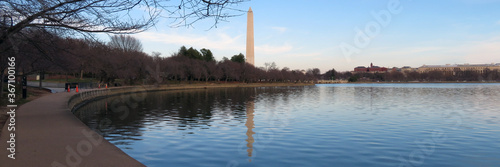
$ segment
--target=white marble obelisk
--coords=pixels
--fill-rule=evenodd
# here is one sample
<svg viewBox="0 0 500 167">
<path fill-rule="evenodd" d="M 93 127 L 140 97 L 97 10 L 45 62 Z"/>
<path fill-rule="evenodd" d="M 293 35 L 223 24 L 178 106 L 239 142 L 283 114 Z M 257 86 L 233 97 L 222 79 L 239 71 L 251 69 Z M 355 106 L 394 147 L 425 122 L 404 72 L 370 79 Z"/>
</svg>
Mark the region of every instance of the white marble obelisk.
<svg viewBox="0 0 500 167">
<path fill-rule="evenodd" d="M 252 65 L 254 65 L 254 35 L 253 16 L 253 12 L 250 6 L 248 13 L 247 11 L 247 32 L 246 51 L 246 62 Z"/>
</svg>

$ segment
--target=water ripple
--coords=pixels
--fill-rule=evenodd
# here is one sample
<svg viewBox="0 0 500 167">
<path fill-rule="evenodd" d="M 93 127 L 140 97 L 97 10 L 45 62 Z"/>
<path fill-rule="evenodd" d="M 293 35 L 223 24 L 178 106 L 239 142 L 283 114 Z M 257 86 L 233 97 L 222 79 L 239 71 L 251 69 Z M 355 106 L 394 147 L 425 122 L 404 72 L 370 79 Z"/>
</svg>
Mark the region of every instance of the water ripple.
<svg viewBox="0 0 500 167">
<path fill-rule="evenodd" d="M 103 134 L 107 139 L 130 155 L 148 166 L 294 166 L 497 166 L 500 162 L 500 113 L 498 102 L 500 98 L 500 84 L 337 84 L 305 87 L 236 88 L 157 92 L 150 92 L 143 100 L 126 102 L 133 94 L 99 100 L 88 104 L 74 112 L 85 124 Z M 123 110 L 128 111 L 128 117 L 122 118 Z M 107 104 L 115 101 L 122 102 L 118 104 Z"/>
</svg>

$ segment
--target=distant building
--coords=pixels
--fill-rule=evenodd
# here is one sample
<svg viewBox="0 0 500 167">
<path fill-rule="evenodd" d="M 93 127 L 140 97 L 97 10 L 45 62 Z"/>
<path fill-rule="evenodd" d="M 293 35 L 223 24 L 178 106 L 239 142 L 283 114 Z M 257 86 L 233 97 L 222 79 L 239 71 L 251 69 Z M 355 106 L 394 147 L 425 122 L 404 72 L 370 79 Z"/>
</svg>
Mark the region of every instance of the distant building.
<svg viewBox="0 0 500 167">
<path fill-rule="evenodd" d="M 412 68 L 409 66 L 403 66 L 400 71 L 403 72 L 413 72 L 418 70 L 416 68 Z"/>
<path fill-rule="evenodd" d="M 441 71 L 454 74 L 454 72 L 461 71 L 474 71 L 481 74 L 487 69 L 492 70 L 500 70 L 500 63 L 482 64 L 471 64 L 465 63 L 467 64 L 456 64 L 452 65 L 448 64 L 444 65 L 424 65 L 418 68 L 418 72 L 423 73 L 423 72 L 436 71 Z"/>
<path fill-rule="evenodd" d="M 373 63 L 371 63 L 369 67 L 359 66 L 355 68 L 354 67 L 354 72 L 368 72 L 373 73 L 382 72 L 386 72 L 389 70 L 385 67 L 373 66 Z"/>
<path fill-rule="evenodd" d="M 354 72 L 367 72 L 367 68 L 363 66 L 359 66 L 354 68 Z"/>
<path fill-rule="evenodd" d="M 393 67 L 391 70 L 391 72 L 401 72 L 401 68 Z"/>
</svg>

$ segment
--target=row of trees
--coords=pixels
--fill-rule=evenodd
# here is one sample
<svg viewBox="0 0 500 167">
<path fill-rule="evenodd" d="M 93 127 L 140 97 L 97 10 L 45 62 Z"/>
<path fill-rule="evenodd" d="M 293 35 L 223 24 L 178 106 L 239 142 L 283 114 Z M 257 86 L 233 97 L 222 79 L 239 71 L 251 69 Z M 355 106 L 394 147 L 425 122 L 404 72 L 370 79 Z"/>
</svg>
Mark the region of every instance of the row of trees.
<svg viewBox="0 0 500 167">
<path fill-rule="evenodd" d="M 190 82 L 232 81 L 241 82 L 308 82 L 321 79 L 325 80 L 342 79 L 353 81 L 481 81 L 493 81 L 500 80 L 499 70 L 486 70 L 482 73 L 471 71 L 461 71 L 449 72 L 433 71 L 425 73 L 413 72 L 401 72 L 395 71 L 384 73 L 362 73 L 338 72 L 333 69 L 322 74 L 318 68 L 303 70 L 277 67 L 275 63 L 265 63 L 263 67 L 256 67 L 245 63 L 245 56 L 240 53 L 229 58 L 225 57 L 218 61 L 210 50 L 205 48 L 199 49 L 182 47 L 175 53 L 168 57 L 162 56 L 157 51 L 149 54 L 143 52 L 141 42 L 135 38 L 125 35 L 113 35 L 108 43 L 91 40 L 63 37 L 41 29 L 29 28 L 22 31 L 23 35 L 10 40 L 15 43 L 14 47 L 4 52 L 9 55 L 16 55 L 16 60 L 18 71 L 28 75 L 42 72 L 47 73 L 68 74 L 77 76 L 81 78 L 86 77 L 96 78 L 99 82 L 112 83 L 119 79 L 121 84 L 164 83 L 185 81 Z"/>
<path fill-rule="evenodd" d="M 155 78 L 161 78 L 161 80 L 178 81 L 202 81 L 206 82 L 213 81 L 218 81 L 255 82 L 308 82 L 317 79 L 317 75 L 313 75 L 312 71 L 319 71 L 319 69 L 305 71 L 303 70 L 291 70 L 286 67 L 279 69 L 275 63 L 266 63 L 266 67 L 257 68 L 245 62 L 244 55 L 240 53 L 240 54 L 232 56 L 230 59 L 225 57 L 220 61 L 216 61 L 212 56 L 210 50 L 202 49 L 200 53 L 195 49 L 191 48 L 187 49 L 185 47 L 181 47 L 178 53 L 176 53 L 170 57 L 159 57 L 155 58 L 160 74 Z M 194 57 L 191 55 L 199 55 L 198 57 Z M 184 54 L 186 53 L 196 53 L 194 54 Z M 184 52 L 186 50 L 189 52 Z"/>
<path fill-rule="evenodd" d="M 278 68 L 275 63 L 265 63 L 263 67 L 255 67 L 245 63 L 245 56 L 240 53 L 229 58 L 225 57 L 218 61 L 210 50 L 205 48 L 200 49 L 181 47 L 178 51 L 169 57 L 161 56 L 161 53 L 155 52 L 148 54 L 143 52 L 141 42 L 133 37 L 125 35 L 114 35 L 108 43 L 92 40 L 63 37 L 51 32 L 36 28 L 27 28 L 22 31 L 22 35 L 17 36 L 11 40 L 15 45 L 5 51 L 6 55 L 15 55 L 18 71 L 24 74 L 47 73 L 70 74 L 81 78 L 86 77 L 96 78 L 99 82 L 112 83 L 119 79 L 122 84 L 155 83 L 162 83 L 188 81 L 186 82 L 201 81 L 207 82 L 212 81 L 263 82 L 307 82 L 321 79 L 325 80 L 342 79 L 353 81 L 481 81 L 500 81 L 499 70 L 486 70 L 482 73 L 471 71 L 461 71 L 449 72 L 433 71 L 425 73 L 413 72 L 401 72 L 395 71 L 384 73 L 362 73 L 338 72 L 333 69 L 322 74 L 318 68 L 303 70 L 285 68 Z"/>
<path fill-rule="evenodd" d="M 385 73 L 356 73 L 354 74 L 349 72 L 339 73 L 335 74 L 340 77 L 338 78 L 349 80 L 350 82 L 363 81 L 373 82 L 380 81 L 389 81 L 387 82 L 396 81 L 407 82 L 414 81 L 429 82 L 452 81 L 456 82 L 457 81 L 500 81 L 500 71 L 496 69 L 495 70 L 485 69 L 482 73 L 475 71 L 463 71 L 457 70 L 452 72 L 450 71 L 431 71 L 422 73 L 414 71 L 404 71 L 406 72 L 393 71 Z"/>
<path fill-rule="evenodd" d="M 131 0 L 41 0 L 8 0 L 0 2 L 0 75 L 2 79 L 7 66 L 7 57 L 19 57 L 16 63 L 20 64 L 20 70 L 29 73 L 36 71 L 58 71 L 68 73 L 76 70 L 91 71 L 93 75 L 107 76 L 108 79 L 116 78 L 124 75 L 133 78 L 138 76 L 129 76 L 119 71 L 117 72 L 110 71 L 110 69 L 123 69 L 133 66 L 137 66 L 133 60 L 138 59 L 144 60 L 138 63 L 146 63 L 145 54 L 128 51 L 112 50 L 101 42 L 62 38 L 70 36 L 92 37 L 95 32 L 121 34 L 142 32 L 153 26 L 161 18 L 167 18 L 173 23 L 171 27 L 191 26 L 197 21 L 205 19 L 213 19 L 213 26 L 228 18 L 244 14 L 244 10 L 238 10 L 236 6 L 248 0 Z M 0 82 L 0 96 L 3 95 L 4 82 Z M 135 68 L 140 73 L 145 73 L 143 68 Z M 77 54 L 87 54 L 81 58 Z M 94 65 L 102 68 L 89 68 Z M 76 49 L 67 49 L 74 45 Z M 114 63 L 115 60 L 124 64 Z M 76 50 L 86 51 L 80 53 Z M 121 53 L 119 57 L 113 56 Z M 73 55 L 66 57 L 62 55 Z"/>
<path fill-rule="evenodd" d="M 62 37 L 42 29 L 23 29 L 24 36 L 17 37 L 15 42 L 18 49 L 10 49 L 6 52 L 11 55 L 16 55 L 16 61 L 19 71 L 26 75 L 43 72 L 47 74 L 68 74 L 80 77 L 90 77 L 95 78 L 100 82 L 106 83 L 121 82 L 121 84 L 158 84 L 183 81 L 192 82 L 226 81 L 247 82 L 305 82 L 320 78 L 319 69 L 301 70 L 292 70 L 286 67 L 279 69 L 275 63 L 266 63 L 265 67 L 257 68 L 244 62 L 246 58 L 242 53 L 217 61 L 210 49 L 199 49 L 182 47 L 175 53 L 168 57 L 161 56 L 161 53 L 155 52 L 149 54 L 143 53 L 140 41 L 130 36 L 124 35 L 118 35 L 112 36 L 110 42 L 106 43 L 94 40 L 90 40 Z"/>
</svg>

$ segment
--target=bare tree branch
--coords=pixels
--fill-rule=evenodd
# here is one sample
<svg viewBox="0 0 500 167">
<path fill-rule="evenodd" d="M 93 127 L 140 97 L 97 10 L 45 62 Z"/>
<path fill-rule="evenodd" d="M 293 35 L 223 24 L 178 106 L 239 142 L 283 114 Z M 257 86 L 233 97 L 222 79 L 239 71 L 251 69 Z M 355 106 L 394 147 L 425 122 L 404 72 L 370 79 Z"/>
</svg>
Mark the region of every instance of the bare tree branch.
<svg viewBox="0 0 500 167">
<path fill-rule="evenodd" d="M 108 45 L 112 48 L 118 49 L 125 52 L 131 52 L 135 51 L 138 52 L 142 52 L 143 48 L 141 43 L 138 39 L 128 35 L 126 35 L 120 34 L 122 35 L 115 35 L 111 37 L 111 40 Z"/>
<path fill-rule="evenodd" d="M 169 14 L 166 18 L 173 19 L 172 23 L 172 27 L 191 26 L 198 21 L 209 18 L 214 18 L 214 23 L 212 27 L 216 27 L 217 24 L 221 21 L 226 21 L 227 18 L 243 15 L 247 11 L 237 9 L 231 7 L 250 0 L 181 0 L 180 4 L 175 8 L 171 6 L 163 7 Z"/>
<path fill-rule="evenodd" d="M 166 18 L 174 19 L 173 27 L 186 26 L 192 26 L 192 24 L 200 20 L 210 18 L 214 18 L 214 26 L 229 17 L 237 16 L 245 12 L 231 7 L 248 0 L 180 0 L 180 2 L 172 2 L 169 0 L 0 0 L 0 13 L 3 19 L 0 29 L 0 44 L 4 43 L 8 36 L 19 32 L 26 27 L 36 27 L 48 29 L 57 29 L 91 33 L 96 32 L 116 33 L 116 34 L 141 32 L 149 28 L 155 24 L 163 11 L 169 14 Z"/>
</svg>

